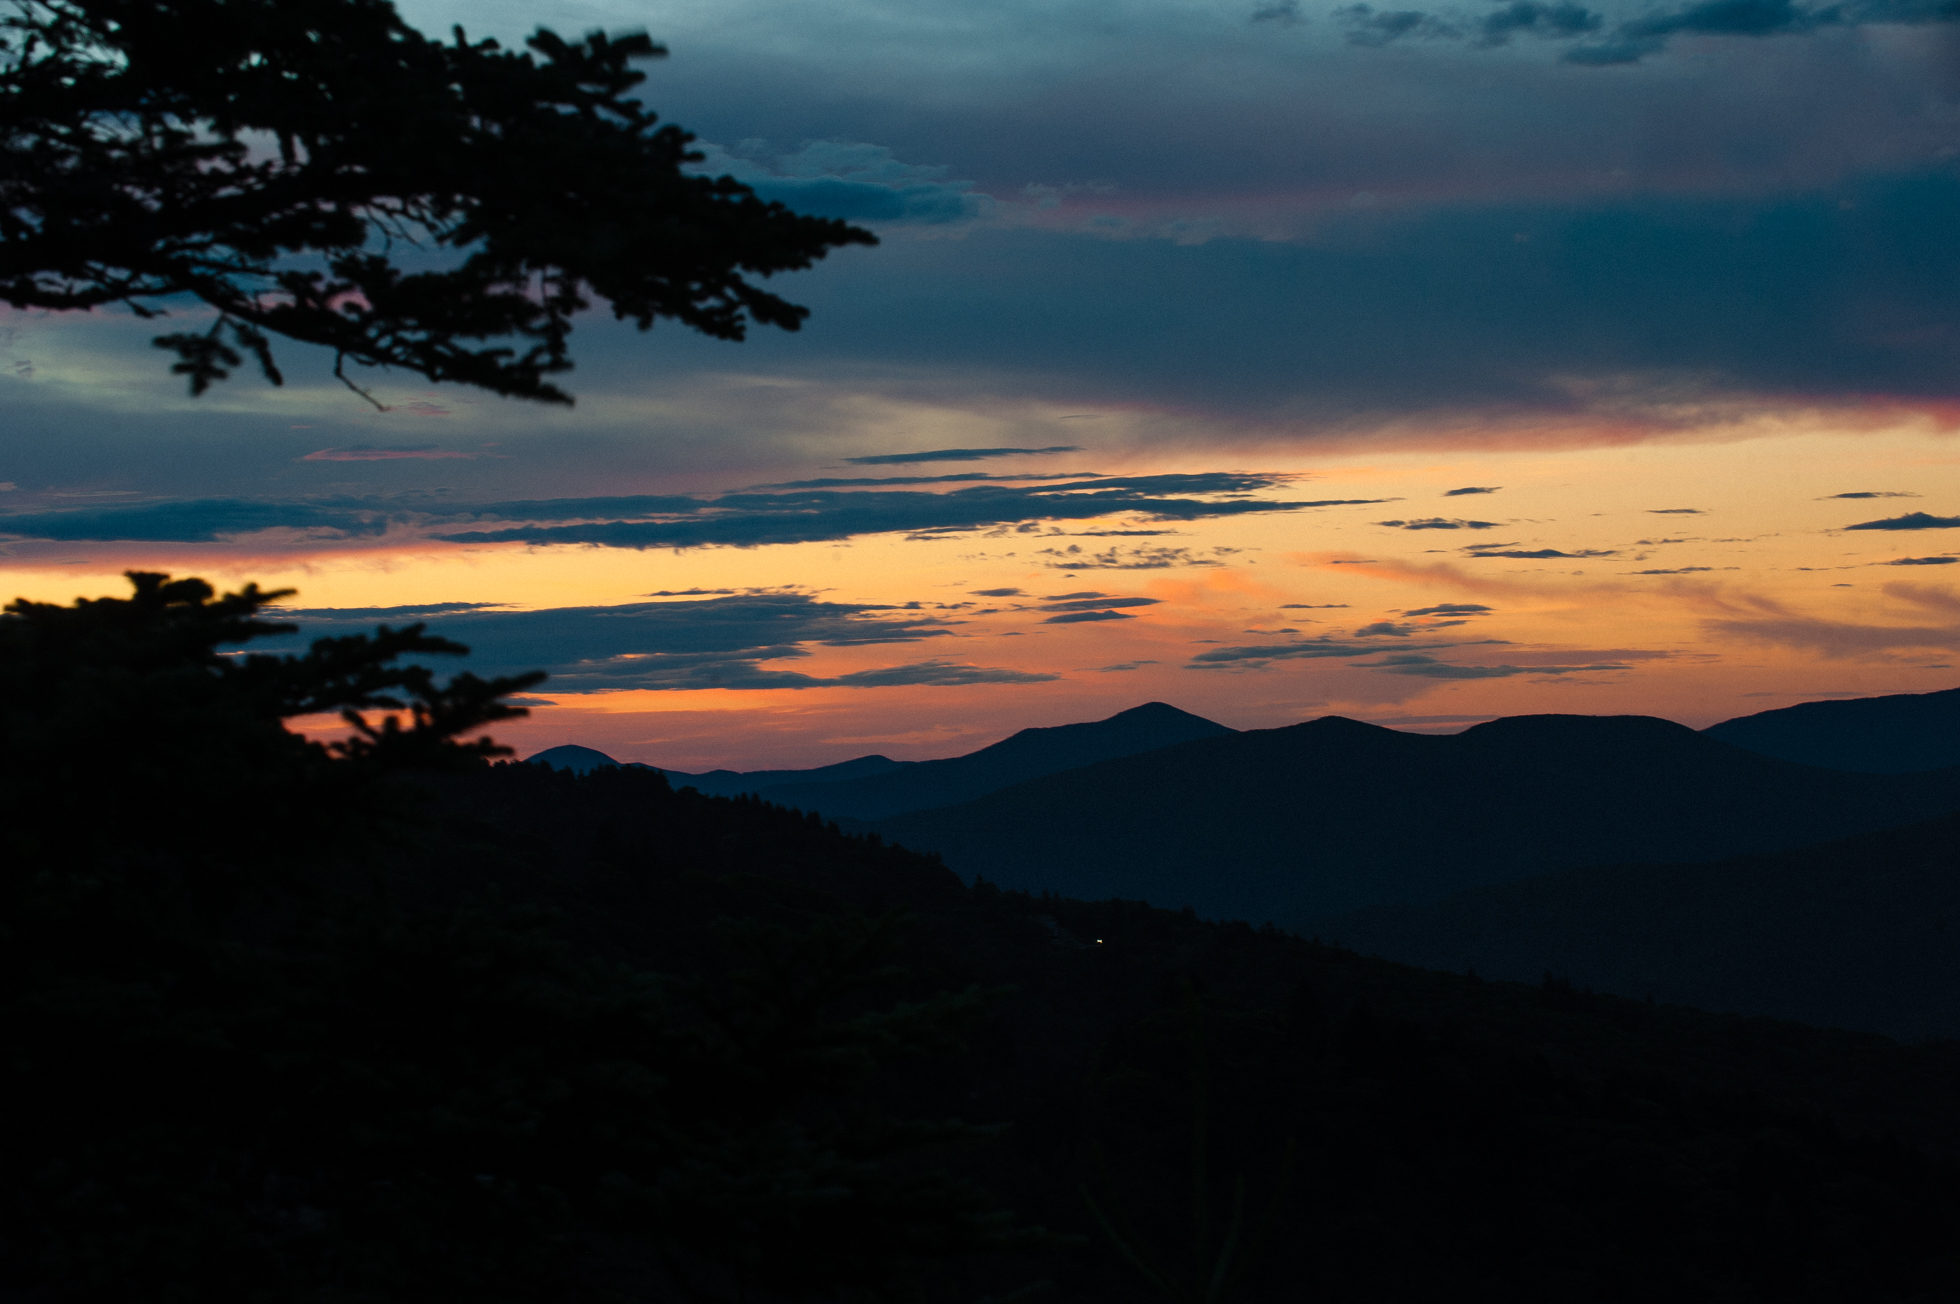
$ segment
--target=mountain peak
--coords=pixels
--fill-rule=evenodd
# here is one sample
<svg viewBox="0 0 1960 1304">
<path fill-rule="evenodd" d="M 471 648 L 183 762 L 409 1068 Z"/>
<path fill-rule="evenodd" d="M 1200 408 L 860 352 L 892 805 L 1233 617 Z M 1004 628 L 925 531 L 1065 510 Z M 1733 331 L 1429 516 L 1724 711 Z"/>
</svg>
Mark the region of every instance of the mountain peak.
<svg viewBox="0 0 1960 1304">
<path fill-rule="evenodd" d="M 582 775 L 595 769 L 607 767 L 621 767 L 622 763 L 602 752 L 588 747 L 567 744 L 547 749 L 524 758 L 526 764 L 536 764 L 557 769 L 567 769 Z"/>
</svg>

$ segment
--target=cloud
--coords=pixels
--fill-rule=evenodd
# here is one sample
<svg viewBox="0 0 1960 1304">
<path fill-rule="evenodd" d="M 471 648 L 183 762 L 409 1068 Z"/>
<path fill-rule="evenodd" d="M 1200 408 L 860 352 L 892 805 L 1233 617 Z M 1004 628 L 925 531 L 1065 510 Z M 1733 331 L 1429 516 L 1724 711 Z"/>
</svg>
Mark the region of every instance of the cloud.
<svg viewBox="0 0 1960 1304">
<path fill-rule="evenodd" d="M 450 459 L 473 460 L 483 455 L 477 453 L 446 450 L 431 445 L 403 447 L 378 447 L 362 445 L 318 450 L 305 455 L 299 460 L 312 461 L 352 462 L 394 460 L 443 460 Z"/>
<path fill-rule="evenodd" d="M 1281 605 L 1280 610 L 1297 609 L 1346 609 L 1351 605 L 1346 603 L 1334 604 L 1289 603 Z"/>
<path fill-rule="evenodd" d="M 970 591 L 974 596 L 993 597 L 1009 597 L 1022 595 L 1023 590 L 1015 587 L 1006 587 L 983 590 Z"/>
<path fill-rule="evenodd" d="M 1098 668 L 1097 673 L 1109 673 L 1130 671 L 1135 670 L 1147 665 L 1156 665 L 1161 663 L 1147 659 L 1115 664 Z"/>
<path fill-rule="evenodd" d="M 865 487 L 971 482 L 1020 482 L 1099 479 L 1098 473 L 1086 472 L 1067 473 L 1000 475 L 981 473 L 965 473 L 936 476 L 834 478 L 821 478 L 756 485 L 750 487 L 757 490 Z"/>
<path fill-rule="evenodd" d="M 1069 545 L 1066 549 L 1042 548 L 1038 554 L 1056 558 L 1043 564 L 1053 569 L 1074 571 L 1093 570 L 1140 570 L 1163 569 L 1182 566 L 1215 567 L 1225 564 L 1214 559 L 1194 557 L 1190 548 L 1175 548 L 1164 546 L 1145 546 L 1130 548 L 1113 547 L 1098 553 L 1086 553 L 1077 545 Z"/>
<path fill-rule="evenodd" d="M 1134 607 L 1158 604 L 1163 600 L 1143 597 L 1113 598 L 1095 594 L 1085 594 L 1041 605 L 1038 610 L 1050 612 L 1074 612 L 1094 609 Z"/>
<path fill-rule="evenodd" d="M 1391 655 L 1372 663 L 1354 663 L 1355 668 L 1376 670 L 1382 673 L 1440 679 L 1471 680 L 1506 678 L 1529 674 L 1559 675 L 1577 673 L 1629 670 L 1631 666 L 1619 663 L 1575 665 L 1520 666 L 1516 665 L 1470 666 L 1445 663 L 1421 653 L 1403 653 Z"/>
<path fill-rule="evenodd" d="M 618 690 L 869 688 L 920 685 L 1013 684 L 1050 681 L 1054 674 L 973 666 L 943 658 L 828 676 L 803 673 L 765 664 L 811 658 L 814 649 L 904 644 L 951 636 L 953 621 L 903 607 L 823 601 L 802 592 L 752 592 L 728 597 L 525 611 L 490 610 L 463 603 L 389 608 L 323 609 L 280 613 L 300 625 L 299 634 L 265 641 L 275 651 L 281 643 L 370 630 L 375 623 L 426 619 L 431 631 L 473 648 L 468 668 L 483 675 L 545 669 L 555 694 Z"/>
<path fill-rule="evenodd" d="M 1647 509 L 1648 514 L 1684 515 L 1693 514 L 1705 514 L 1702 509 L 1686 508 L 1675 508 L 1671 509 Z"/>
<path fill-rule="evenodd" d="M 1400 613 L 1408 617 L 1417 617 L 1435 615 L 1448 615 L 1465 616 L 1486 614 L 1491 612 L 1493 608 L 1480 604 L 1456 603 L 1444 603 L 1428 607 L 1408 610 Z"/>
<path fill-rule="evenodd" d="M 1429 631 L 1461 625 L 1467 622 L 1460 620 L 1428 621 L 1422 623 L 1402 624 L 1386 621 L 1376 622 L 1353 631 L 1355 637 L 1367 637 L 1382 636 L 1405 637 Z"/>
<path fill-rule="evenodd" d="M 1448 497 L 1494 493 L 1500 490 L 1501 486 L 1482 487 L 1478 486 L 1471 486 L 1447 490 L 1442 496 Z"/>
<path fill-rule="evenodd" d="M 1713 567 L 1701 566 L 1691 566 L 1686 567 L 1667 569 L 1650 569 L 1628 573 L 1634 575 L 1674 575 L 1699 573 L 1711 571 Z"/>
<path fill-rule="evenodd" d="M 895 465 L 927 462 L 968 461 L 1011 456 L 1046 455 L 1082 451 L 1080 446 L 1055 446 L 1042 448 L 959 448 L 845 458 L 844 462 L 855 465 Z"/>
<path fill-rule="evenodd" d="M 376 536 L 386 532 L 389 517 L 382 505 L 345 499 L 306 502 L 256 501 L 241 499 L 199 499 L 110 507 L 0 514 L 0 534 L 69 542 L 108 540 L 151 542 L 213 542 L 225 537 L 271 529 L 329 532 L 342 537 Z"/>
<path fill-rule="evenodd" d="M 1949 0 L 1870 0 L 1809 8 L 1790 0 L 1702 0 L 1673 10 L 1621 21 L 1604 38 L 1570 47 L 1562 57 L 1567 62 L 1591 66 L 1631 64 L 1663 50 L 1675 35 L 1697 35 L 1762 37 L 1808 33 L 1822 28 L 1874 24 L 1925 24 L 1960 20 L 1960 6 Z M 1575 42 L 1600 37 L 1607 24 L 1607 16 L 1569 1 L 1516 0 L 1480 17 L 1409 10 L 1382 12 L 1362 3 L 1335 10 L 1351 45 L 1373 48 L 1408 39 L 1463 41 L 1486 48 L 1506 45 L 1521 34 L 1556 42 Z"/>
<path fill-rule="evenodd" d="M 1092 622 L 1135 619 L 1133 615 L 1111 610 L 1073 612 L 1049 617 L 1042 623 L 1069 623 Z"/>
<path fill-rule="evenodd" d="M 272 619 L 282 620 L 386 621 L 396 623 L 423 621 L 457 613 L 506 609 L 509 603 L 440 602 L 436 603 L 360 608 L 293 608 L 274 606 L 266 609 Z"/>
<path fill-rule="evenodd" d="M 1450 530 L 1463 529 L 1475 530 L 1497 528 L 1498 523 L 1475 520 L 1437 518 L 1425 518 L 1410 520 L 1391 520 L 1374 522 L 1378 525 L 1413 530 L 1446 529 Z"/>
<path fill-rule="evenodd" d="M 1044 520 L 1090 519 L 1115 514 L 1140 514 L 1158 519 L 1189 520 L 1347 504 L 1345 500 L 1314 502 L 1190 496 L 1246 493 L 1280 484 L 1285 477 L 1211 473 L 1100 479 L 1092 482 L 1020 487 L 987 485 L 945 492 L 811 490 L 773 494 L 738 493 L 700 500 L 672 500 L 651 504 L 645 519 L 612 519 L 572 525 L 549 525 L 542 520 L 549 513 L 602 515 L 606 503 L 491 504 L 477 510 L 480 516 L 532 517 L 532 524 L 436 534 L 439 540 L 470 543 L 593 544 L 634 549 L 737 546 L 836 540 L 864 534 L 900 532 L 940 534 Z M 1150 568 L 1133 563 L 1104 563 L 1112 568 Z M 1095 568 L 1086 563 L 1065 568 Z M 1207 564 L 1191 561 L 1158 564 Z"/>
<path fill-rule="evenodd" d="M 1466 549 L 1470 556 L 1521 559 L 1581 559 L 1611 557 L 1619 554 L 1613 550 L 1586 550 L 1570 553 L 1555 549 L 1521 550 L 1484 550 Z"/>
<path fill-rule="evenodd" d="M 1914 498 L 1922 496 L 1916 493 L 1906 492 L 1859 491 L 1835 494 L 1826 496 L 1818 501 L 1827 501 L 1837 499 L 1855 500 L 1889 498 Z"/>
<path fill-rule="evenodd" d="M 1252 493 L 1284 484 L 1290 476 L 1231 473 L 1192 473 L 1122 477 L 1025 486 L 987 484 L 941 493 L 900 490 L 809 490 L 700 496 L 652 495 L 464 503 L 431 496 L 328 497 L 300 500 L 199 499 L 0 514 L 0 535 L 63 541 L 109 540 L 203 542 L 270 529 L 289 529 L 345 538 L 377 536 L 396 526 L 441 541 L 464 543 L 592 544 L 636 549 L 737 546 L 837 540 L 870 533 L 945 533 L 1050 520 L 1079 520 L 1121 514 L 1185 521 L 1269 511 L 1295 511 L 1384 500 L 1295 501 L 1253 498 Z"/>
<path fill-rule="evenodd" d="M 1346 41 L 1355 46 L 1378 48 L 1403 39 L 1459 39 L 1462 34 L 1460 29 L 1446 20 L 1424 12 L 1411 10 L 1381 12 L 1366 4 L 1355 4 L 1334 10 L 1334 16 L 1346 26 Z"/>
<path fill-rule="evenodd" d="M 1847 530 L 1910 530 L 1960 528 L 1960 517 L 1939 517 L 1920 512 L 1915 512 L 1898 517 L 1864 522 L 1842 527 Z"/>
<path fill-rule="evenodd" d="M 1950 556 L 1933 556 L 1931 557 L 1904 557 L 1880 564 L 1895 566 L 1943 565 L 1950 564 L 1960 561 L 1960 557 Z"/>
<path fill-rule="evenodd" d="M 1271 23 L 1282 26 L 1294 26 L 1304 21 L 1299 11 L 1299 0 L 1273 0 L 1253 11 L 1248 21 L 1252 23 Z"/>
<path fill-rule="evenodd" d="M 810 686 L 827 685 L 861 688 L 912 686 L 954 686 L 978 684 L 1022 684 L 1055 681 L 1060 675 L 980 667 L 935 660 L 911 665 L 854 672 L 826 680 L 813 680 Z"/>
<path fill-rule="evenodd" d="M 1724 599 L 1718 605 L 1732 613 L 1704 620 L 1703 627 L 1708 636 L 1790 647 L 1836 660 L 1868 657 L 1876 654 L 1929 649 L 1960 651 L 1960 623 L 1942 625 L 1871 625 L 1814 618 L 1792 611 L 1767 596 L 1751 595 L 1738 599 Z M 1960 598 L 1946 590 L 1899 582 L 1885 584 L 1883 592 L 1890 597 L 1960 622 Z"/>
<path fill-rule="evenodd" d="M 1187 669 L 1263 669 L 1277 661 L 1365 656 L 1375 655 L 1382 650 L 1380 645 L 1328 639 L 1321 639 L 1281 644 L 1215 647 L 1194 655 L 1187 664 Z M 1457 643 L 1420 644 L 1422 651 L 1438 650 L 1466 645 Z"/>
<path fill-rule="evenodd" d="M 974 192 L 974 182 L 947 179 L 948 167 L 903 163 L 891 148 L 862 142 L 813 141 L 790 153 L 770 155 L 765 141 L 744 141 L 733 149 L 698 141 L 695 147 L 707 157 L 687 169 L 699 175 L 733 176 L 752 188 L 762 200 L 777 202 L 806 215 L 883 224 L 942 225 L 986 216 L 997 207 L 991 196 Z"/>
</svg>

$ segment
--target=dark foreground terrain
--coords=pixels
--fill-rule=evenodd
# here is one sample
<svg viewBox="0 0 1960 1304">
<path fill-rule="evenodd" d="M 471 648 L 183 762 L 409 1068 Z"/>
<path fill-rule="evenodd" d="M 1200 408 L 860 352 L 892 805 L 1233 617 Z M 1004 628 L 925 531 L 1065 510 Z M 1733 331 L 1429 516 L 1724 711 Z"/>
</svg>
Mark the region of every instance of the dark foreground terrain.
<svg viewBox="0 0 1960 1304">
<path fill-rule="evenodd" d="M 416 627 L 317 642 L 303 657 L 233 656 L 221 651 L 274 631 L 257 614 L 275 595 L 137 573 L 131 598 L 12 606 L 0 620 L 0 667 L 21 690 L 0 701 L 0 1300 L 10 1304 L 528 1304 L 580 1301 L 1119 1301 L 1896 1302 L 1951 1299 L 1960 1201 L 1960 1046 L 1877 1037 L 1398 966 L 1262 928 L 1117 900 L 1083 902 L 965 882 L 937 860 L 775 805 L 674 790 L 654 771 L 493 764 L 474 736 L 535 679 L 448 681 L 396 659 L 460 652 Z M 287 730 L 288 718 L 349 710 L 350 735 L 328 746 Z M 1249 867 L 1214 850 L 1203 873 L 1221 883 Z"/>
<path fill-rule="evenodd" d="M 932 1156 L 972 1177 L 1024 1220 L 1080 1239 L 1072 1247 L 975 1258 L 940 1275 L 940 1296 L 967 1300 L 1050 1279 L 1059 1298 L 1123 1300 L 1159 1297 L 1097 1224 L 1090 1202 L 1165 1271 L 1207 1278 L 1234 1232 L 1248 1270 L 1233 1298 L 1362 1301 L 1930 1300 L 1943 1297 L 1960 1269 L 1949 1230 L 1960 1211 L 1960 1045 L 1907 1048 L 1876 1038 L 1585 994 L 1561 984 L 1516 985 L 1402 968 L 1281 934 L 1118 901 L 1094 904 L 966 886 L 931 859 L 836 833 L 815 820 L 765 804 L 668 792 L 657 776 L 613 770 L 581 777 L 507 765 L 448 789 L 446 847 L 481 847 L 449 870 L 459 883 L 492 862 L 511 892 L 552 902 L 577 949 L 660 970 L 713 974 L 730 963 L 706 925 L 720 916 L 799 925 L 814 916 L 906 911 L 896 976 L 877 999 L 915 1000 L 976 986 L 991 993 L 956 1051 L 888 1074 L 866 1097 L 895 1114 L 1006 1125 L 998 1135 Z"/>
</svg>

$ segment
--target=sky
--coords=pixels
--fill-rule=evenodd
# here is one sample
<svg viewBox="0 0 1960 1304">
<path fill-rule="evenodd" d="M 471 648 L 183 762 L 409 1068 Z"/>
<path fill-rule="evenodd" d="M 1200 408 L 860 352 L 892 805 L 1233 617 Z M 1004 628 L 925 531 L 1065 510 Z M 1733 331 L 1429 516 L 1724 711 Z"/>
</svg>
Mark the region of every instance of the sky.
<svg viewBox="0 0 1960 1304">
<path fill-rule="evenodd" d="M 121 593 L 128 568 L 285 588 L 302 638 L 420 620 L 476 649 L 458 669 L 550 672 L 527 720 L 496 731 L 523 753 L 567 742 L 681 770 L 815 766 L 874 752 L 909 761 L 965 753 L 1023 727 L 1096 719 L 1154 699 L 1245 729 L 1336 714 L 1421 731 L 1534 712 L 1657 715 L 1695 726 L 1801 701 L 1960 686 L 1960 13 L 1952 0 L 1738 0 L 1601 7 L 1530 0 L 1406 11 L 1294 1 L 1053 0 L 605 3 L 416 0 L 400 8 L 420 28 L 519 40 L 533 28 L 645 30 L 672 52 L 648 67 L 647 102 L 698 136 L 704 163 L 800 210 L 858 221 L 880 237 L 768 286 L 813 312 L 799 333 L 759 328 L 742 344 L 582 318 L 566 410 L 373 372 L 380 413 L 332 379 L 329 357 L 282 342 L 283 388 L 243 374 L 194 400 L 130 315 L 0 312 L 0 589 L 44 602 Z"/>
</svg>

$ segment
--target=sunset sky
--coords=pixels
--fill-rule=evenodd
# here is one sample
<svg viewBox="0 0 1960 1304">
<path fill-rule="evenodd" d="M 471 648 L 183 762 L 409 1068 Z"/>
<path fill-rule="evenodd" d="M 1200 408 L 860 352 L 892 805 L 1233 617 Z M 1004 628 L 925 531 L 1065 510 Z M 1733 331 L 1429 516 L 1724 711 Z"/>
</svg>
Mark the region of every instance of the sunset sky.
<svg viewBox="0 0 1960 1304">
<path fill-rule="evenodd" d="M 1391 11 L 1297 1 L 505 3 L 404 3 L 420 27 L 520 39 L 531 27 L 645 29 L 673 53 L 649 69 L 646 99 L 763 196 L 867 225 L 882 239 L 769 286 L 814 311 L 804 330 L 724 344 L 664 324 L 645 336 L 596 313 L 575 333 L 570 411 L 372 373 L 380 413 L 333 380 L 326 355 L 283 342 L 284 389 L 244 374 L 193 400 L 130 315 L 0 314 L 0 588 L 42 601 L 121 593 L 131 567 L 290 588 L 307 636 L 419 619 L 476 648 L 470 670 L 550 670 L 531 720 L 498 732 L 525 752 L 569 741 L 674 768 L 813 766 L 873 752 L 911 760 L 964 753 L 1022 727 L 1091 719 L 1155 699 L 1246 729 L 1335 714 L 1420 730 L 1527 712 L 1650 713 L 1696 725 L 1808 699 L 1960 686 L 1960 15 L 1937 0 L 1881 0 L 1809 9 L 1773 0 L 1590 9 L 1566 2 Z"/>
</svg>

